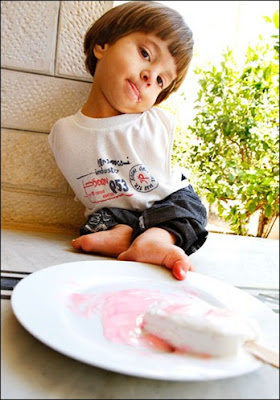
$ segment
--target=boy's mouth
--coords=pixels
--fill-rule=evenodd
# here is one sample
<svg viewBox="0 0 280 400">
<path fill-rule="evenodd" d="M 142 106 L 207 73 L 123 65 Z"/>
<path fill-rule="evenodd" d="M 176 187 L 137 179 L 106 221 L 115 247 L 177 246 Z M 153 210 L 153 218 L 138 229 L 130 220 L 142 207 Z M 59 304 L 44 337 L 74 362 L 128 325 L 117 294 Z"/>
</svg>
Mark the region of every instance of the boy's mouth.
<svg viewBox="0 0 280 400">
<path fill-rule="evenodd" d="M 134 93 L 137 98 L 138 102 L 139 101 L 141 100 L 140 95 L 140 93 L 137 87 L 134 83 L 129 80 L 128 81 L 133 93 Z"/>
</svg>

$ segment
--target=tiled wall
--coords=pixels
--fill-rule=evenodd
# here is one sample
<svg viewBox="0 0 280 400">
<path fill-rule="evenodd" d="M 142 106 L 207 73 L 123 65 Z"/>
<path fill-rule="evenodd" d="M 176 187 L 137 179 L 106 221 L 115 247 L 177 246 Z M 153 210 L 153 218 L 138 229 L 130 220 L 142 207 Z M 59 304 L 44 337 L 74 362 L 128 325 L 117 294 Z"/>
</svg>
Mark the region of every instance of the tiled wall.
<svg viewBox="0 0 280 400">
<path fill-rule="evenodd" d="M 91 86 L 91 77 L 84 69 L 83 38 L 88 27 L 106 11 L 113 6 L 113 1 L 1 1 L 1 138 L 2 198 L 2 227 L 51 231 L 76 231 L 84 219 L 83 206 L 73 200 L 73 192 L 56 166 L 46 138 L 56 119 L 75 113 L 86 100 Z"/>
</svg>

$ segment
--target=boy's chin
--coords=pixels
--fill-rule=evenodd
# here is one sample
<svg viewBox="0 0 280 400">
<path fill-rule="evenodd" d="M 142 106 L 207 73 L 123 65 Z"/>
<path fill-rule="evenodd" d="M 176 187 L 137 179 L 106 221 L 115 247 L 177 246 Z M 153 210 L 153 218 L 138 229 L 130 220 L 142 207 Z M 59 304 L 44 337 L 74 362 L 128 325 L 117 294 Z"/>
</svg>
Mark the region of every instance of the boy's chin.
<svg viewBox="0 0 280 400">
<path fill-rule="evenodd" d="M 143 107 L 127 107 L 119 108 L 118 111 L 121 114 L 135 114 L 142 113 L 153 107 L 153 105 L 149 105 L 151 106 Z"/>
</svg>

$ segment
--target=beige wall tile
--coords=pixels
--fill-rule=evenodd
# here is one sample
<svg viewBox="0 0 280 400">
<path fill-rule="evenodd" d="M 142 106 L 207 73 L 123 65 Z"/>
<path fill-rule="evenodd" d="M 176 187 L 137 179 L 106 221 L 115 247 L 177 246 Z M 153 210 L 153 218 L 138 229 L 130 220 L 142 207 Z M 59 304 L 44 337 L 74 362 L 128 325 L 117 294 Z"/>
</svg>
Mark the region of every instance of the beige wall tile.
<svg viewBox="0 0 280 400">
<path fill-rule="evenodd" d="M 44 191 L 67 195 L 68 191 L 68 184 L 58 168 L 55 161 L 48 143 L 48 135 L 44 133 L 18 131 L 3 129 L 1 132 L 1 145 L 2 155 L 1 159 L 2 177 L 2 185 L 27 190 Z"/>
<path fill-rule="evenodd" d="M 61 1 L 59 29 L 57 48 L 56 75 L 78 78 L 80 78 L 91 81 L 92 79 L 91 75 L 85 71 L 84 60 L 83 43 L 85 34 L 87 30 L 92 24 L 96 20 L 103 14 L 113 6 L 113 1 Z"/>
<path fill-rule="evenodd" d="M 44 76 L 16 71 L 2 70 L 2 89 L 1 93 L 2 99 L 2 115 L 1 126 L 8 128 L 42 132 L 49 132 L 55 121 L 60 118 L 75 113 L 85 102 L 88 96 L 90 90 L 91 84 L 86 82 L 74 81 L 67 79 Z"/>
<path fill-rule="evenodd" d="M 2 188 L 2 212 L 1 214 L 3 227 L 15 227 L 19 229 L 28 229 L 33 226 L 46 231 L 61 230 L 78 231 L 84 220 L 84 207 L 73 200 L 66 197 L 53 196 L 32 192 L 16 191 Z"/>
<path fill-rule="evenodd" d="M 84 206 L 74 201 L 74 194 L 57 167 L 47 141 L 48 133 L 55 122 L 59 119 L 74 113 L 83 105 L 89 94 L 92 77 L 84 71 L 83 38 L 88 27 L 108 9 L 112 7 L 113 1 L 6 1 L 1 3 L 1 56 L 1 125 L 3 129 L 1 133 L 2 157 L 1 161 L 2 171 L 2 226 L 10 226 L 18 229 L 73 230 L 77 232 L 84 219 Z M 49 76 L 56 73 L 69 79 Z M 60 22 L 59 33 L 57 29 L 59 18 Z"/>
<path fill-rule="evenodd" d="M 1 67 L 13 68 L 50 74 L 54 74 L 54 61 L 56 44 L 57 26 L 57 22 L 59 7 L 59 1 L 3 1 L 1 4 Z"/>
</svg>

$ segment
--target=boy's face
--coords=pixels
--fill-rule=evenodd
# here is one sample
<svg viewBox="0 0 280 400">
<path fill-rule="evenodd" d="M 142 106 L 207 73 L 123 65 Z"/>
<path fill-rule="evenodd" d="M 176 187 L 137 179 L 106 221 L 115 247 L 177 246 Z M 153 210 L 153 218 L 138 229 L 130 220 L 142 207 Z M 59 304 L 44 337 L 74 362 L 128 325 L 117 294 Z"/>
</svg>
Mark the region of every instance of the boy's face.
<svg viewBox="0 0 280 400">
<path fill-rule="evenodd" d="M 124 113 L 140 113 L 148 109 L 153 106 L 160 92 L 171 84 L 177 75 L 175 62 L 168 49 L 168 43 L 164 41 L 152 34 L 147 34 L 140 32 L 134 32 L 118 40 L 112 44 L 107 44 L 104 46 L 96 45 L 94 51 L 95 56 L 98 60 L 93 81 L 93 87 L 92 98 L 95 99 L 96 107 L 99 108 L 101 117 L 112 116 Z"/>
</svg>

